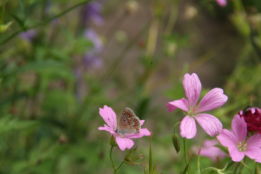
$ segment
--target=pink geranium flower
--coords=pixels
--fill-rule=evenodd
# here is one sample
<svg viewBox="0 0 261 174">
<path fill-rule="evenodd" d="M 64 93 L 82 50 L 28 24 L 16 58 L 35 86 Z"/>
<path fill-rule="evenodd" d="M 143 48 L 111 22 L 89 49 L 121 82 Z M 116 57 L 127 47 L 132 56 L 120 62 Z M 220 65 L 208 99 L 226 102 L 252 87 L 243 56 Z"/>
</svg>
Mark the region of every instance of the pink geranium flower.
<svg viewBox="0 0 261 174">
<path fill-rule="evenodd" d="M 231 128 L 232 126 L 232 132 L 226 129 L 225 128 L 221 134 L 217 136 L 217 138 L 223 146 L 228 147 L 228 150 L 231 157 L 233 161 L 238 162 L 239 162 L 243 159 L 245 155 L 252 159 L 256 160 L 257 162 L 261 162 L 261 148 L 260 150 L 261 144 L 261 134 L 255 134 L 247 139 L 247 125 L 243 117 L 238 116 L 240 115 L 235 115 L 235 116 L 232 121 Z"/>
<path fill-rule="evenodd" d="M 216 1 L 221 7 L 225 7 L 227 4 L 227 0 L 216 0 Z"/>
<path fill-rule="evenodd" d="M 214 140 L 205 140 L 203 144 L 203 147 L 199 149 L 201 150 L 200 152 L 200 156 L 204 156 L 209 158 L 214 161 L 217 161 L 217 158 L 222 159 L 227 155 L 221 150 L 220 149 L 220 148 L 214 146 L 218 144 L 218 142 L 215 138 Z M 198 154 L 199 148 L 195 146 L 192 146 L 192 151 L 194 151 L 194 153 Z"/>
<path fill-rule="evenodd" d="M 105 125 L 104 123 L 104 127 L 100 127 L 97 129 L 102 130 L 104 130 L 109 132 L 114 136 L 119 147 L 123 152 L 127 147 L 129 149 L 133 147 L 134 143 L 132 139 L 144 137 L 142 136 L 150 136 L 150 133 L 148 129 L 146 128 L 144 128 L 140 129 L 139 133 L 122 135 L 115 132 L 117 128 L 117 120 L 115 112 L 109 107 L 105 105 L 104 108 L 99 108 L 99 113 L 102 117 L 106 123 Z M 140 120 L 140 124 L 143 125 L 145 121 L 146 120 Z"/>
<path fill-rule="evenodd" d="M 195 119 L 206 132 L 208 134 L 213 137 L 216 134 L 222 132 L 222 124 L 217 118 L 212 115 L 208 114 L 202 112 L 208 111 L 221 106 L 227 101 L 228 97 L 223 94 L 223 90 L 219 88 L 215 88 L 208 92 L 197 105 L 197 102 L 199 98 L 201 90 L 201 83 L 196 73 L 191 74 L 193 75 L 188 74 L 184 74 L 183 85 L 187 99 L 183 98 L 179 100 L 175 100 L 167 104 L 168 111 L 171 112 L 178 108 L 179 108 L 186 112 L 187 116 L 181 121 L 180 128 L 180 133 L 182 137 L 189 139 L 193 138 L 196 134 L 197 130 L 196 126 Z"/>
</svg>

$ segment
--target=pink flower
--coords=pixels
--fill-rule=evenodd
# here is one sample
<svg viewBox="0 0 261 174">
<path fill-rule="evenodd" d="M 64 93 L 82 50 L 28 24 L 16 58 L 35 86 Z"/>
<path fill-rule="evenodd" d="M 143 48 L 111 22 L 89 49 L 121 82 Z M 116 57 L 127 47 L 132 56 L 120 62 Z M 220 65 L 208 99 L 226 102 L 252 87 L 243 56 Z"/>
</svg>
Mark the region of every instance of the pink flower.
<svg viewBox="0 0 261 174">
<path fill-rule="evenodd" d="M 223 146 L 228 147 L 228 150 L 231 157 L 233 161 L 238 162 L 239 162 L 243 159 L 245 155 L 252 159 L 254 159 L 258 162 L 261 162 L 261 148 L 260 150 L 261 144 L 261 134 L 255 134 L 246 140 L 247 136 L 247 125 L 243 117 L 238 116 L 240 115 L 235 115 L 235 116 L 232 121 L 231 128 L 232 126 L 232 132 L 226 129 L 225 128 L 221 134 L 217 136 L 217 138 Z"/>
<path fill-rule="evenodd" d="M 105 105 L 103 109 L 101 108 L 99 108 L 99 113 L 102 117 L 106 123 L 105 125 L 104 123 L 104 127 L 100 127 L 97 129 L 102 130 L 104 130 L 109 132 L 114 136 L 119 147 L 123 152 L 127 147 L 129 149 L 133 147 L 134 143 L 132 139 L 144 137 L 142 136 L 150 136 L 150 133 L 148 129 L 146 128 L 140 129 L 140 133 L 130 134 L 122 135 L 115 132 L 117 128 L 117 120 L 115 112 L 109 107 Z M 140 124 L 143 125 L 145 121 L 146 120 L 140 120 Z"/>
<path fill-rule="evenodd" d="M 217 140 L 205 140 L 203 144 L 203 147 L 201 149 L 200 156 L 204 156 L 209 158 L 214 161 L 218 160 L 217 159 L 218 156 L 220 160 L 221 159 L 225 157 L 227 155 L 224 152 L 217 147 L 214 146 L 219 143 L 218 142 Z M 197 146 L 192 146 L 192 151 L 194 151 L 197 155 L 198 153 L 199 148 L 195 147 Z"/>
<path fill-rule="evenodd" d="M 218 4 L 222 7 L 225 7 L 227 4 L 227 0 L 216 0 Z"/>
<path fill-rule="evenodd" d="M 196 126 L 195 119 L 206 132 L 208 134 L 213 137 L 216 134 L 222 132 L 222 124 L 217 118 L 212 115 L 208 114 L 202 112 L 208 111 L 221 106 L 227 101 L 228 97 L 223 94 L 223 90 L 219 88 L 214 88 L 204 96 L 200 102 L 196 105 L 200 95 L 201 89 L 201 83 L 196 73 L 191 74 L 193 75 L 184 74 L 183 85 L 187 99 L 183 98 L 179 100 L 175 100 L 167 104 L 168 111 L 171 112 L 178 108 L 182 109 L 182 110 L 187 112 L 187 116 L 181 121 L 180 128 L 180 133 L 182 137 L 189 139 L 193 138 L 196 134 L 197 130 Z"/>
</svg>

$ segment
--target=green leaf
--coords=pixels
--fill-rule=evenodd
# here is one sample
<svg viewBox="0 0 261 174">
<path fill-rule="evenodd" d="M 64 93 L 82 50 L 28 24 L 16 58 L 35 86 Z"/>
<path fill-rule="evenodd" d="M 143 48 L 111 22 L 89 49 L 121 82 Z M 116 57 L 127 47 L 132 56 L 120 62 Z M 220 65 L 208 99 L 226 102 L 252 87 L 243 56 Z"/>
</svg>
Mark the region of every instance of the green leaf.
<svg viewBox="0 0 261 174">
<path fill-rule="evenodd" d="M 8 69 L 2 72 L 2 76 L 5 76 L 12 75 L 28 71 L 34 71 L 36 72 L 40 70 L 45 70 L 51 68 L 61 68 L 65 65 L 63 63 L 56 61 L 48 60 L 44 60 L 42 61 L 38 61 L 30 63 L 27 64 L 21 67 L 11 68 L 13 69 Z"/>
<path fill-rule="evenodd" d="M 37 122 L 35 121 L 22 121 L 15 118 L 13 118 L 10 116 L 5 116 L 0 119 L 0 133 L 2 133 L 15 130 L 20 130 L 25 129 L 32 126 L 36 125 Z"/>
<path fill-rule="evenodd" d="M 26 31 L 26 28 L 24 24 L 24 21 L 14 14 L 13 13 L 9 13 L 9 14 L 17 23 L 23 31 Z"/>
</svg>

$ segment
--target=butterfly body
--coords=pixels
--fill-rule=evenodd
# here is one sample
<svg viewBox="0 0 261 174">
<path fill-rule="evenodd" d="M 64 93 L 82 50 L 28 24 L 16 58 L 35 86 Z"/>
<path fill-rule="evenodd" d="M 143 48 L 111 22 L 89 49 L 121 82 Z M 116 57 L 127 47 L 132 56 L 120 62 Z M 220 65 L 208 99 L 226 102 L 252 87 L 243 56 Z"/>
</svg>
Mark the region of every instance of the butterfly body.
<svg viewBox="0 0 261 174">
<path fill-rule="evenodd" d="M 125 108 L 121 115 L 120 120 L 118 126 L 118 130 L 117 128 L 116 133 L 123 135 L 128 134 L 132 134 L 139 133 L 141 126 L 139 118 L 137 117 L 133 111 L 129 108 Z"/>
</svg>

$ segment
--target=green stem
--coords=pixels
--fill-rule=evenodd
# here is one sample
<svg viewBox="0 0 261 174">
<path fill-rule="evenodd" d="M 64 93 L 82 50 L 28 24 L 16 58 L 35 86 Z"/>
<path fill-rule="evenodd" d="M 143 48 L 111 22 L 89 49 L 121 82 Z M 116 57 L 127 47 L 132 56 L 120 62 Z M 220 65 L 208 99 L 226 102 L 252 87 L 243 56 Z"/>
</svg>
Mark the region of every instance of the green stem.
<svg viewBox="0 0 261 174">
<path fill-rule="evenodd" d="M 216 170 L 216 168 L 212 167 L 207 167 L 209 168 L 205 168 L 201 173 L 202 174 L 206 171 L 209 170 Z"/>
<path fill-rule="evenodd" d="M 82 5 L 82 4 L 86 4 L 84 3 L 88 2 L 92 0 L 86 0 L 84 1 L 79 3 L 73 6 L 58 14 L 43 21 L 29 27 L 27 27 L 27 30 L 30 29 L 38 27 L 53 20 L 53 19 L 58 18 L 62 16 L 72 10 Z M 24 30 L 21 29 L 17 31 L 12 34 L 8 37 L 2 41 L 0 42 L 0 46 L 1 45 L 7 42 L 17 35 Z"/>
<path fill-rule="evenodd" d="M 176 133 L 175 129 L 177 125 L 181 123 L 182 122 L 177 122 L 174 126 L 173 130 L 174 134 Z"/>
<path fill-rule="evenodd" d="M 120 165 L 115 169 L 118 170 L 124 162 L 123 160 Z"/>
<path fill-rule="evenodd" d="M 239 162 L 235 169 L 233 173 L 234 174 L 236 174 L 238 169 L 240 165 L 240 164 Z"/>
<path fill-rule="evenodd" d="M 112 151 L 114 146 L 111 146 L 110 155 L 110 157 L 114 171 L 114 174 L 116 174 L 116 170 L 117 170 L 115 167 L 115 165 L 112 158 Z"/>
<path fill-rule="evenodd" d="M 187 139 L 183 138 L 184 148 L 184 154 L 186 165 L 187 167 L 188 165 L 187 153 L 186 146 L 186 140 Z M 190 171 L 190 165 L 188 168 L 189 168 L 188 172 L 189 171 L 188 173 L 192 173 Z"/>
<path fill-rule="evenodd" d="M 4 20 L 5 6 L 5 1 L 3 1 L 2 6 L 2 11 L 1 18 L 0 25 L 4 24 Z"/>
<path fill-rule="evenodd" d="M 252 174 L 252 172 L 250 168 L 242 161 L 241 160 L 241 164 L 250 171 L 251 174 Z"/>
</svg>

